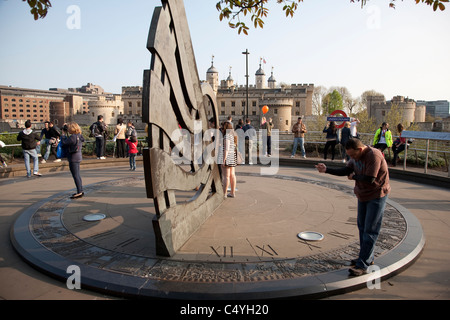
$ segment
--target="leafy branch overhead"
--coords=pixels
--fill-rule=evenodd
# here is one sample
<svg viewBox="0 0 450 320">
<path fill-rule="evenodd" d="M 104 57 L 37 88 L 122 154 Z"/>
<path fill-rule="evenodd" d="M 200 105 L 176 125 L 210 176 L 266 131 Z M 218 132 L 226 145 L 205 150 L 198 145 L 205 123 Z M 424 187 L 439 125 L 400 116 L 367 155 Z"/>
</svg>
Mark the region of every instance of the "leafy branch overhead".
<svg viewBox="0 0 450 320">
<path fill-rule="evenodd" d="M 43 18 L 47 15 L 48 11 L 48 8 L 52 7 L 51 6 L 51 4 L 49 0 L 22 0 L 27 2 L 31 9 L 30 10 L 31 14 L 34 16 L 34 20 L 38 20 L 39 18 Z"/>
<path fill-rule="evenodd" d="M 264 28 L 264 19 L 268 16 L 269 10 L 266 6 L 269 1 L 276 1 L 274 0 L 221 0 L 216 4 L 216 8 L 219 12 L 219 18 L 221 22 L 225 19 L 229 21 L 228 23 L 231 28 L 237 29 L 238 34 L 245 33 L 247 36 L 249 28 L 244 20 L 249 16 L 254 28 Z M 282 5 L 282 9 L 285 13 L 286 17 L 293 17 L 298 8 L 298 5 L 304 0 L 276 0 L 277 4 Z M 407 0 L 410 1 L 415 1 L 416 4 L 423 3 L 433 7 L 434 12 L 438 9 L 442 11 L 446 9 L 444 3 L 448 3 L 450 0 Z M 366 5 L 368 0 L 350 0 L 351 3 L 360 2 L 362 8 Z M 389 0 L 389 6 L 394 9 L 396 0 Z"/>
<path fill-rule="evenodd" d="M 282 5 L 282 9 L 285 13 L 286 17 L 293 17 L 298 8 L 298 5 L 304 0 L 221 0 L 217 2 L 216 7 L 219 12 L 219 18 L 221 22 L 224 19 L 229 20 L 228 24 L 232 28 L 237 29 L 239 34 L 242 32 L 247 35 L 249 28 L 244 21 L 241 21 L 241 16 L 245 20 L 249 15 L 254 28 L 264 28 L 264 19 L 269 15 L 269 9 L 266 7 L 267 3 L 275 1 L 277 4 Z M 46 17 L 49 9 L 52 6 L 50 0 L 21 0 L 27 2 L 30 8 L 30 11 L 35 20 Z M 445 7 L 444 3 L 448 3 L 450 0 L 406 0 L 416 2 L 416 4 L 423 3 L 433 7 L 433 11 L 439 10 L 444 11 Z M 350 0 L 351 3 L 360 2 L 363 8 L 369 0 Z M 389 6 L 395 9 L 395 2 L 399 0 L 385 0 L 389 2 Z"/>
</svg>

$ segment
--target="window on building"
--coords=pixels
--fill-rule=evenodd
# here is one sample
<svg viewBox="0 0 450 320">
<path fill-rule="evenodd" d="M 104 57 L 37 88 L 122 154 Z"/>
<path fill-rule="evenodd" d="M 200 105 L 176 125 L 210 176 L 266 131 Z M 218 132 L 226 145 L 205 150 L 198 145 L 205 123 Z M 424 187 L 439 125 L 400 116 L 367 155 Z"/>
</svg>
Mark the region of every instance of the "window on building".
<svg viewBox="0 0 450 320">
<path fill-rule="evenodd" d="M 241 103 L 242 107 L 245 107 L 246 103 L 246 101 L 242 101 L 242 105 Z"/>
<path fill-rule="evenodd" d="M 235 107 L 235 101 L 231 101 L 231 106 L 234 107 Z"/>
</svg>

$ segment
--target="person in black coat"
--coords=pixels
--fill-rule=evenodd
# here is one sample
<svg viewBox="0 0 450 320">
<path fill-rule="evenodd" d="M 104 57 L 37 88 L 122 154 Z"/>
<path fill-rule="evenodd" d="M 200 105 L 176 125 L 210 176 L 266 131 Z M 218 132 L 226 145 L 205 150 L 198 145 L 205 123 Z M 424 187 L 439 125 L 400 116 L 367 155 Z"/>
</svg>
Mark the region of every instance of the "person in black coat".
<svg viewBox="0 0 450 320">
<path fill-rule="evenodd" d="M 69 168 L 75 183 L 77 189 L 77 193 L 73 194 L 70 198 L 75 199 L 80 198 L 84 196 L 82 181 L 80 173 L 80 164 L 82 160 L 82 145 L 85 140 L 81 133 L 81 130 L 78 124 L 74 122 L 71 122 L 63 127 L 61 138 L 62 147 L 67 149 L 67 156 L 69 164 Z"/>
<path fill-rule="evenodd" d="M 343 161 L 344 163 L 350 159 L 351 158 L 347 155 L 345 146 L 349 139 L 353 138 L 352 137 L 350 128 L 351 124 L 350 122 L 346 122 L 344 125 L 344 127 L 341 132 L 341 137 L 340 142 L 342 146 L 342 155 Z"/>
<path fill-rule="evenodd" d="M 323 132 L 327 134 L 326 137 L 326 142 L 324 150 L 324 160 L 328 159 L 327 158 L 328 149 L 331 147 L 331 150 L 332 160 L 334 160 L 335 154 L 335 147 L 338 141 L 337 130 L 336 126 L 334 121 L 332 121 L 324 128 Z"/>
</svg>

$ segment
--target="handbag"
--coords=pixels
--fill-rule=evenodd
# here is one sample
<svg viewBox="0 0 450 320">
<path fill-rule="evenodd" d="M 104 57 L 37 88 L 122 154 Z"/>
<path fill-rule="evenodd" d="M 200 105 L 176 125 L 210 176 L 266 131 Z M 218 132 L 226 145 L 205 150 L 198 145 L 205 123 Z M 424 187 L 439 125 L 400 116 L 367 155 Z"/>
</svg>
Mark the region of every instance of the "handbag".
<svg viewBox="0 0 450 320">
<path fill-rule="evenodd" d="M 59 159 L 63 158 L 67 158 L 67 149 L 62 145 L 62 141 L 60 141 L 57 146 L 57 158 Z"/>
<path fill-rule="evenodd" d="M 117 138 L 117 136 L 121 133 L 124 128 L 121 128 L 119 132 L 114 136 L 113 141 L 116 142 Z"/>
</svg>

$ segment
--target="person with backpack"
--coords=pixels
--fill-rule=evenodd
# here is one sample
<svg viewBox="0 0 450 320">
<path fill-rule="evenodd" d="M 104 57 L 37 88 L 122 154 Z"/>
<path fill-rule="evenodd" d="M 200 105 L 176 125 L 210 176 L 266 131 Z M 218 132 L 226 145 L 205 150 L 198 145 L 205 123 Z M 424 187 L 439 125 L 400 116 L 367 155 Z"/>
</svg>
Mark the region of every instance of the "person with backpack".
<svg viewBox="0 0 450 320">
<path fill-rule="evenodd" d="M 96 141 L 96 149 L 97 159 L 106 159 L 105 155 L 106 145 L 106 138 L 108 133 L 106 124 L 104 122 L 103 117 L 104 116 L 100 115 L 97 117 L 98 121 L 92 124 L 90 128 L 91 135 L 89 136 L 95 137 Z"/>
</svg>

